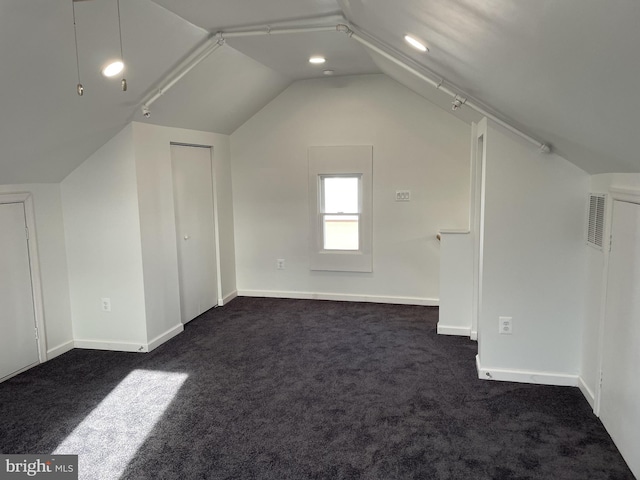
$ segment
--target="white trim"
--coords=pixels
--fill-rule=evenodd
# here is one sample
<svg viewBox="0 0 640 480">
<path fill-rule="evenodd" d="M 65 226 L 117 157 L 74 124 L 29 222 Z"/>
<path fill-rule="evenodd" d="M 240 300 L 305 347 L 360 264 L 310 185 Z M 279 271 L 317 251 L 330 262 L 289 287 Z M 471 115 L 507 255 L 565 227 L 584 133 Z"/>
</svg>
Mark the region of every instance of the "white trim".
<svg viewBox="0 0 640 480">
<path fill-rule="evenodd" d="M 623 187 L 611 187 L 609 189 L 614 200 L 623 201 L 633 203 L 640 203 L 640 189 L 629 188 Z"/>
<path fill-rule="evenodd" d="M 336 301 L 359 302 L 394 304 L 428 306 L 439 306 L 439 299 L 416 297 L 383 296 L 331 293 L 327 293 L 283 291 L 257 290 L 238 290 L 237 295 L 243 297 L 255 297 L 278 298 L 328 300 Z"/>
<path fill-rule="evenodd" d="M 471 333 L 470 327 L 466 327 L 448 326 L 437 324 L 437 334 L 442 335 L 449 335 L 470 337 Z"/>
<path fill-rule="evenodd" d="M 218 300 L 218 306 L 223 306 L 227 304 L 237 297 L 238 296 L 238 292 L 239 291 L 235 290 L 230 293 L 225 296 L 226 297 L 220 298 Z"/>
<path fill-rule="evenodd" d="M 372 254 L 373 222 L 373 145 L 349 145 L 345 146 L 308 146 L 308 176 L 309 240 L 309 270 L 320 271 L 341 271 L 371 273 L 373 266 Z M 324 218 L 321 178 L 335 175 L 356 176 L 360 178 L 359 183 L 359 249 L 351 251 L 345 250 L 324 250 L 322 219 Z"/>
<path fill-rule="evenodd" d="M 606 216 L 603 247 L 604 263 L 602 273 L 602 282 L 599 323 L 598 332 L 598 367 L 597 374 L 600 379 L 602 375 L 604 340 L 605 330 L 609 271 L 610 243 L 612 228 L 614 201 L 630 202 L 640 204 L 640 189 L 630 187 L 610 186 L 609 189 L 611 201 L 606 201 Z M 599 417 L 601 405 L 601 392 L 602 394 L 601 382 L 598 382 L 594 396 L 594 413 Z"/>
<path fill-rule="evenodd" d="M 146 351 L 150 352 L 162 344 L 166 342 L 184 331 L 184 324 L 180 323 L 171 328 L 165 332 L 157 336 L 148 343 Z"/>
<path fill-rule="evenodd" d="M 32 364 L 31 364 L 20 369 L 2 378 L 0 378 L 0 383 L 10 379 L 34 367 L 40 364 L 37 362 Z"/>
<path fill-rule="evenodd" d="M 74 343 L 73 339 L 63 343 L 57 346 L 52 348 L 47 351 L 47 360 L 51 360 L 73 349 L 74 347 Z"/>
<path fill-rule="evenodd" d="M 484 248 L 483 238 L 484 230 L 484 205 L 485 183 L 487 137 L 488 131 L 486 117 L 477 124 L 472 124 L 471 172 L 470 209 L 470 227 L 473 237 L 473 286 L 471 331 L 476 333 L 475 340 L 479 341 L 480 331 L 480 316 L 482 301 L 483 252 Z M 478 148 L 478 143 L 482 137 L 482 152 Z"/>
<path fill-rule="evenodd" d="M 442 235 L 451 235 L 466 234 L 470 234 L 471 232 L 470 230 L 466 229 L 442 229 L 438 232 Z"/>
<path fill-rule="evenodd" d="M 476 356 L 476 367 L 478 371 L 478 378 L 486 380 L 508 381 L 522 383 L 563 386 L 569 386 L 578 387 L 578 375 L 572 375 L 554 372 L 548 372 L 524 370 L 484 368 L 480 364 L 478 356 Z"/>
<path fill-rule="evenodd" d="M 470 333 L 470 339 L 474 341 L 477 341 L 478 339 L 478 332 L 473 330 L 471 330 Z"/>
<path fill-rule="evenodd" d="M 214 239 L 215 243 L 216 269 L 216 293 L 219 300 L 222 296 L 222 278 L 221 255 L 220 241 L 219 214 L 218 206 L 220 202 L 218 196 L 217 177 L 215 163 L 215 157 L 216 151 L 214 146 L 210 146 L 211 164 L 211 173 L 213 204 Z M 220 301 L 218 300 L 218 305 L 221 305 Z"/>
<path fill-rule="evenodd" d="M 35 321 L 38 332 L 37 346 L 38 346 L 39 363 L 45 362 L 47 358 L 46 332 L 44 318 L 44 308 L 41 279 L 39 255 L 38 255 L 35 213 L 32 194 L 29 192 L 17 192 L 9 194 L 0 194 L 0 204 L 13 203 L 23 203 L 26 225 L 28 229 L 29 235 L 27 242 L 28 248 L 30 269 Z"/>
<path fill-rule="evenodd" d="M 582 377 L 578 376 L 578 386 L 580 390 L 588 402 L 591 408 L 595 410 L 595 395 L 593 391 L 587 386 Z"/>
<path fill-rule="evenodd" d="M 97 340 L 74 340 L 74 348 L 115 351 L 130 352 L 148 352 L 149 349 L 147 344 L 125 342 L 113 342 Z"/>
</svg>

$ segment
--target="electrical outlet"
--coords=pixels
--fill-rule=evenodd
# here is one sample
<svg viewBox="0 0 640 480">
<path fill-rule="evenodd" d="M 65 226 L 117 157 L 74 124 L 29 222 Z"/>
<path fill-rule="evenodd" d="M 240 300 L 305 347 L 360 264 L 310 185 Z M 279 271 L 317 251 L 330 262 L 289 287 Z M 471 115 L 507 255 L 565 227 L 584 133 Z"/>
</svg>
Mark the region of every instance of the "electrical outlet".
<svg viewBox="0 0 640 480">
<path fill-rule="evenodd" d="M 499 333 L 503 335 L 511 335 L 513 332 L 512 317 L 499 317 Z"/>
<path fill-rule="evenodd" d="M 283 259 L 277 259 L 276 262 L 276 268 L 279 270 L 284 270 L 285 268 L 285 260 Z"/>
<path fill-rule="evenodd" d="M 395 200 L 398 201 L 406 202 L 410 201 L 411 197 L 411 192 L 408 190 L 397 190 Z"/>
<path fill-rule="evenodd" d="M 111 299 L 109 298 L 101 298 L 102 311 L 107 312 L 111 312 Z"/>
</svg>

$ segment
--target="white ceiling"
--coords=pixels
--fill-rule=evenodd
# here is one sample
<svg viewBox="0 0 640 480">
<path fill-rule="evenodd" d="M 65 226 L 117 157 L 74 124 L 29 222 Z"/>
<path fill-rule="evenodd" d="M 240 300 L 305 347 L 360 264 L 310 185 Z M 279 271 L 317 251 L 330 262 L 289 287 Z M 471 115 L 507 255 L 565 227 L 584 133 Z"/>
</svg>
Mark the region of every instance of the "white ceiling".
<svg viewBox="0 0 640 480">
<path fill-rule="evenodd" d="M 368 32 L 444 77 L 542 141 L 551 143 L 557 152 L 590 173 L 640 171 L 640 158 L 635 143 L 640 95 L 637 82 L 640 77 L 640 2 L 631 0 L 602 1 L 598 0 L 404 0 L 400 3 L 386 0 L 339 0 L 346 16 Z M 428 55 L 415 54 L 403 44 L 402 35 L 410 33 L 426 41 L 431 50 Z M 401 75 L 397 67 L 390 65 L 384 71 L 392 77 Z"/>
<path fill-rule="evenodd" d="M 640 96 L 635 87 L 640 76 L 640 2 L 633 0 L 606 2 L 596 0 L 386 0 L 121 0 L 123 41 L 129 91 L 121 93 L 118 80 L 105 80 L 98 72 L 106 59 L 119 57 L 116 0 L 90 0 L 76 3 L 81 75 L 86 94 L 81 98 L 75 94 L 76 68 L 70 0 L 1 0 L 0 5 L 0 60 L 2 67 L 0 98 L 0 183 L 58 182 L 132 119 L 143 121 L 138 106 L 165 75 L 211 33 L 251 25 L 314 23 L 317 15 L 345 15 L 351 23 L 441 76 L 540 140 L 551 143 L 556 151 L 590 173 L 640 171 L 640 158 L 635 147 L 636 119 Z M 231 39 L 153 105 L 150 122 L 229 134 L 295 80 L 322 75 L 322 69 L 331 68 L 339 75 L 383 72 L 449 110 L 450 99 L 378 55 L 373 55 L 342 33 L 319 33 Z M 418 54 L 401 41 L 408 32 L 428 42 L 430 54 Z M 312 54 L 324 54 L 328 60 L 326 66 L 314 67 L 305 61 Z M 455 113 L 468 122 L 478 117 L 465 107 Z"/>
</svg>

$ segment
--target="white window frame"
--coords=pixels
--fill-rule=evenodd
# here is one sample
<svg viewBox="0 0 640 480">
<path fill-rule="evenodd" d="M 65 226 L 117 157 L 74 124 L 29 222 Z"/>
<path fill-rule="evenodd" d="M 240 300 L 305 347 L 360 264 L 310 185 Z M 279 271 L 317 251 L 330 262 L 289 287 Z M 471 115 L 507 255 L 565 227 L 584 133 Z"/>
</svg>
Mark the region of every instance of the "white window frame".
<svg viewBox="0 0 640 480">
<path fill-rule="evenodd" d="M 309 172 L 310 251 L 309 255 L 310 269 L 322 271 L 372 272 L 372 168 L 373 146 L 313 146 L 308 149 Z M 323 219 L 322 177 L 359 177 L 360 210 L 359 215 L 359 250 L 324 250 Z"/>
</svg>

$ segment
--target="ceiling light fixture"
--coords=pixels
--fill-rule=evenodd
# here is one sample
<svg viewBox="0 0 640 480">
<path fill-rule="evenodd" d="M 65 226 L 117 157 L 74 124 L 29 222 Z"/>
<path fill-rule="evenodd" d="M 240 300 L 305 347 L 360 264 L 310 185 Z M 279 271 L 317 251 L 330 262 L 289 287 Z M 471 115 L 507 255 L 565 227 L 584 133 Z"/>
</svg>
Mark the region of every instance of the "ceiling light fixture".
<svg viewBox="0 0 640 480">
<path fill-rule="evenodd" d="M 334 75 L 335 71 L 330 69 L 327 69 L 323 71 L 323 74 L 329 76 Z"/>
<path fill-rule="evenodd" d="M 120 0 L 117 0 L 117 10 L 119 37 L 120 55 L 120 60 L 111 62 L 102 68 L 102 74 L 106 77 L 113 77 L 124 71 L 124 67 L 122 35 L 121 23 L 120 4 Z M 84 87 L 82 84 L 80 76 L 79 54 L 75 8 L 75 3 L 83 0 L 72 0 L 72 10 L 74 30 L 74 39 L 76 59 L 77 75 L 77 82 L 76 91 L 79 96 L 83 96 L 84 92 Z M 121 85 L 122 91 L 127 91 L 127 82 L 123 74 L 121 81 Z"/>
<path fill-rule="evenodd" d="M 72 0 L 72 8 L 73 18 L 74 32 L 75 52 L 76 56 L 77 76 L 78 83 L 77 84 L 77 93 L 79 96 L 83 96 L 84 88 L 81 82 L 80 77 L 79 58 L 78 51 L 77 30 L 76 26 L 75 5 L 75 0 Z"/>
<path fill-rule="evenodd" d="M 429 50 L 423 43 L 413 37 L 409 35 L 405 35 L 404 38 L 406 42 L 414 48 L 422 52 L 428 52 Z"/>
<path fill-rule="evenodd" d="M 120 0 L 117 0 L 118 25 L 119 32 L 120 58 L 120 62 L 122 65 L 121 72 L 122 70 L 123 74 L 121 81 L 121 87 L 123 92 L 127 92 L 127 82 L 124 76 L 124 60 L 123 54 L 122 33 L 121 25 L 120 4 Z"/>
<path fill-rule="evenodd" d="M 123 62 L 119 60 L 111 62 L 102 69 L 102 74 L 106 77 L 112 77 L 117 75 L 124 70 L 124 66 Z"/>
<path fill-rule="evenodd" d="M 322 64 L 326 62 L 326 60 L 324 57 L 320 56 L 313 56 L 309 58 L 309 63 L 316 64 Z"/>
</svg>

